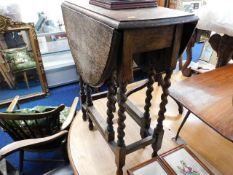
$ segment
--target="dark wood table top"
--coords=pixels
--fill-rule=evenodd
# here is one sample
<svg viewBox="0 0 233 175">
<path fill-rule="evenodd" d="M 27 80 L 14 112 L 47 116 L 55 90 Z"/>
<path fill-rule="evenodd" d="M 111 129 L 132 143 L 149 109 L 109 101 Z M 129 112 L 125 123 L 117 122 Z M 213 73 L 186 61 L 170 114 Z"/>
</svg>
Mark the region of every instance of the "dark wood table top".
<svg viewBox="0 0 233 175">
<path fill-rule="evenodd" d="M 88 0 L 70 0 L 62 3 L 62 8 L 63 16 L 70 47 L 80 75 L 85 83 L 96 87 L 102 85 L 106 79 L 107 80 L 113 69 L 117 70 L 118 77 L 120 77 L 122 81 L 129 82 L 133 80 L 133 56 L 141 53 L 167 49 L 171 49 L 172 54 L 172 58 L 168 58 L 170 54 L 165 54 L 163 63 L 158 63 L 163 69 L 158 71 L 163 71 L 171 67 L 174 68 L 179 54 L 181 54 L 185 47 L 197 23 L 198 17 L 193 14 L 165 8 L 159 7 L 137 9 L 125 10 L 110 10 L 92 5 L 90 5 Z"/>
<path fill-rule="evenodd" d="M 176 84 L 170 88 L 170 95 L 184 105 L 188 109 L 198 117 L 219 133 L 226 138 L 231 141 L 233 141 L 233 65 L 228 65 L 209 72 L 191 77 L 183 81 Z"/>
<path fill-rule="evenodd" d="M 100 21 L 116 29 L 133 28 L 139 28 L 152 27 L 164 25 L 179 24 L 193 21 L 197 21 L 198 17 L 193 14 L 181 11 L 161 7 L 141 8 L 137 9 L 117 10 L 110 10 L 89 4 L 89 0 L 71 0 L 63 2 L 62 6 L 65 7 L 70 9 L 68 10 L 80 12 L 94 18 L 98 21 Z"/>
</svg>

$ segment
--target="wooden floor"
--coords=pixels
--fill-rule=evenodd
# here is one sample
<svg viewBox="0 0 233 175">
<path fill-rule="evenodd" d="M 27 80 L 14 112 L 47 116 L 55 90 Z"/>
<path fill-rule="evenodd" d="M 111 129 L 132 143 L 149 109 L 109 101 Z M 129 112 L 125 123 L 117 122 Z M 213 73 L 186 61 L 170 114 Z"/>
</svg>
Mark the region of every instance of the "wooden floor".
<svg viewBox="0 0 233 175">
<path fill-rule="evenodd" d="M 69 138 L 70 143 L 68 147 L 70 148 L 72 163 L 75 164 L 80 175 L 114 175 L 116 170 L 114 155 L 98 131 L 89 132 L 88 127 L 88 123 L 82 121 L 81 112 L 76 117 L 71 128 Z M 217 174 L 229 175 L 233 175 L 233 144 L 222 137 L 206 125 L 196 117 L 191 114 L 183 128 L 180 135 L 186 142 L 191 149 L 198 154 L 203 161 L 208 164 L 209 168 Z M 165 129 L 165 135 L 162 147 L 159 153 L 162 153 L 178 145 L 172 141 L 172 137 L 174 137 L 176 131 L 183 117 L 178 114 L 177 105 L 170 97 L 169 102 L 167 106 L 166 119 L 164 123 Z M 150 158 L 152 151 L 151 147 L 150 146 L 129 155 L 126 160 L 126 164 L 124 170 L 126 173 L 126 169 L 130 168 Z M 126 133 L 126 143 L 130 143 L 135 141 L 140 138 L 139 132 L 139 128 L 134 121 L 127 116 Z M 155 126 L 156 122 L 161 92 L 160 88 L 154 85 L 153 99 L 151 111 L 152 117 L 152 125 Z M 145 91 L 144 89 L 134 94 L 130 98 L 134 104 L 138 106 L 142 111 L 144 106 Z M 106 116 L 106 101 L 105 99 L 99 100 L 94 103 L 102 115 Z M 173 83 L 182 79 L 179 73 L 178 73 L 173 76 Z M 115 120 L 116 122 L 117 116 L 116 115 Z"/>
</svg>

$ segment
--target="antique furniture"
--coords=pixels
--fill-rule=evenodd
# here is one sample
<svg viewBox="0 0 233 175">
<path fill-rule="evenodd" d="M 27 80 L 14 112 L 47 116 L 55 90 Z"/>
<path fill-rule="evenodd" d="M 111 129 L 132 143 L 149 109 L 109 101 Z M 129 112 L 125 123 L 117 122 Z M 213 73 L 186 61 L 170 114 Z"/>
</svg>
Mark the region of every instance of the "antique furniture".
<svg viewBox="0 0 233 175">
<path fill-rule="evenodd" d="M 180 131 L 188 117 L 191 112 L 198 117 L 204 122 L 220 134 L 227 139 L 232 142 L 233 140 L 233 127 L 232 129 L 233 121 L 233 109 L 232 105 L 233 83 L 233 65 L 230 64 L 203 74 L 196 75 L 178 83 L 170 88 L 169 93 L 172 97 L 181 103 L 188 111 L 181 125 L 178 130 L 176 137 L 176 141 L 178 139 Z"/>
<path fill-rule="evenodd" d="M 114 153 L 116 158 L 117 170 L 117 175 L 123 175 L 122 167 L 124 166 L 126 155 L 131 153 L 148 145 L 152 145 L 154 150 L 152 155 L 156 156 L 161 146 L 163 134 L 163 124 L 165 109 L 167 102 L 168 89 L 170 85 L 170 79 L 172 72 L 176 65 L 177 59 L 179 55 L 185 47 L 196 25 L 198 18 L 194 15 L 160 7 L 154 8 L 112 11 L 91 5 L 86 1 L 75 1 L 75 3 L 67 2 L 63 2 L 62 7 L 63 15 L 71 51 L 76 63 L 80 77 L 81 96 L 83 119 L 89 121 L 89 127 L 92 131 L 94 126 L 98 129 L 105 139 Z M 133 80 L 133 58 L 140 68 L 146 71 L 149 75 L 147 86 L 145 113 L 140 112 L 127 98 L 126 91 L 126 87 L 129 82 Z M 162 101 L 160 107 L 158 122 L 157 126 L 154 131 L 150 127 L 150 111 L 154 78 L 155 75 L 159 81 L 163 89 Z M 100 87 L 105 81 L 108 85 L 108 91 L 99 95 L 95 95 L 95 99 L 107 96 L 108 100 L 107 121 L 104 120 L 93 104 L 90 87 Z M 125 135 L 125 128 L 126 110 L 130 115 L 141 128 L 140 134 L 142 139 L 128 145 L 127 146 L 124 139 Z M 113 126 L 113 114 L 116 109 L 115 104 L 119 104 L 118 117 L 117 139 L 115 139 L 115 132 Z M 161 77 L 163 72 L 166 78 Z"/>
<path fill-rule="evenodd" d="M 29 23 L 18 22 L 12 21 L 9 17 L 0 16 L 0 74 L 0 105 L 4 105 L 9 104 L 14 96 L 20 95 L 20 100 L 24 100 L 40 96 L 45 96 L 48 92 L 48 88 L 44 70 L 42 62 L 38 43 L 35 31 L 33 24 Z M 25 81 L 21 83 L 22 79 Z"/>
<path fill-rule="evenodd" d="M 114 175 L 116 170 L 115 161 L 115 157 L 108 145 L 104 140 L 101 134 L 96 130 L 93 132 L 89 132 L 88 123 L 82 121 L 82 113 L 80 112 L 73 121 L 70 128 L 68 138 L 68 146 L 67 146 L 70 163 L 74 171 L 74 174 L 95 175 Z M 233 145 L 214 132 L 205 124 L 195 117 L 190 116 L 190 120 L 195 122 L 195 125 L 188 121 L 183 129 L 182 135 L 186 140 L 191 148 L 194 148 L 194 152 L 203 163 L 215 174 L 232 174 L 233 170 L 231 165 L 225 163 L 225 161 L 232 162 L 233 157 L 228 155 L 233 153 Z M 177 143 L 172 140 L 176 130 L 179 125 L 182 118 L 177 114 L 176 105 L 172 99 L 168 98 L 169 104 L 165 115 L 166 119 L 164 126 L 165 133 L 164 131 L 163 145 L 157 154 L 161 154 L 170 150 L 177 146 Z M 127 156 L 125 166 L 123 167 L 124 175 L 127 175 L 127 170 L 150 159 L 151 159 L 152 147 L 148 146 Z M 132 143 L 136 140 L 140 139 L 140 128 L 135 123 L 133 119 L 126 113 L 125 130 L 126 135 L 125 138 L 126 143 Z M 152 127 L 156 126 L 157 116 L 157 112 L 159 109 L 160 98 L 162 91 L 160 87 L 156 84 L 153 85 L 154 89 L 151 110 L 151 119 Z M 144 95 L 146 91 L 146 88 L 133 94 L 128 98 L 137 106 L 142 110 L 144 106 Z M 94 101 L 95 107 L 105 119 L 107 118 L 106 114 L 107 106 L 106 107 L 107 97 Z M 138 86 L 141 82 L 136 82 L 127 86 L 128 91 Z M 171 81 L 174 83 L 177 81 L 177 76 L 181 74 L 174 73 Z M 115 129 L 117 126 L 117 115 L 115 112 L 113 123 Z M 195 140 L 200 139 L 200 132 L 203 139 L 204 138 L 210 138 L 207 140 L 203 140 L 201 144 Z M 211 153 L 215 151 L 215 155 Z M 217 156 L 219 160 L 215 160 Z M 213 145 L 210 148 L 209 144 Z"/>
<path fill-rule="evenodd" d="M 201 8 L 200 9 L 196 14 L 199 18 L 200 19 L 197 25 L 197 29 L 189 43 L 187 47 L 187 54 L 188 56 L 186 62 L 182 68 L 182 72 L 184 76 L 191 76 L 192 72 L 191 68 L 188 68 L 190 63 L 191 63 L 192 57 L 192 48 L 194 44 L 198 39 L 200 35 L 204 31 L 209 31 L 210 35 L 210 31 L 217 32 L 211 36 L 210 37 L 209 41 L 212 47 L 217 53 L 217 58 L 218 56 L 216 67 L 220 67 L 226 65 L 233 57 L 233 30 L 232 32 L 233 23 L 232 19 L 233 15 L 232 10 L 229 5 L 227 0 L 219 4 L 214 1 L 209 1 L 206 5 Z"/>
<path fill-rule="evenodd" d="M 62 144 L 64 147 L 64 152 L 66 149 L 66 137 L 71 123 L 73 119 L 76 114 L 76 110 L 78 101 L 78 97 L 75 98 L 71 107 L 68 108 L 62 105 L 56 107 L 48 106 L 37 106 L 33 108 L 29 109 L 22 109 L 14 110 L 15 106 L 19 107 L 18 100 L 20 96 L 16 96 L 8 108 L 6 112 L 0 114 L 0 126 L 16 141 L 0 150 L 0 159 L 6 156 L 10 153 L 14 151 L 20 151 L 20 173 L 23 169 L 24 151 L 46 151 L 60 147 Z"/>
</svg>

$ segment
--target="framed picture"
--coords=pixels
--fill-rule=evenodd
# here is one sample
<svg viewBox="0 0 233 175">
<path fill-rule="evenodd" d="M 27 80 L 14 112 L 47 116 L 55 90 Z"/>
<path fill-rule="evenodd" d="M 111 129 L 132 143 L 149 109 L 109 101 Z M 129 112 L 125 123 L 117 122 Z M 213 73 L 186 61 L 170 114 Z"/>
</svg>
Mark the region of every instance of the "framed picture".
<svg viewBox="0 0 233 175">
<path fill-rule="evenodd" d="M 202 175 L 213 175 L 213 174 L 197 157 L 192 153 L 190 149 L 183 145 L 180 146 L 161 155 L 160 156 L 161 159 L 165 166 L 169 167 L 170 171 L 178 175 Z"/>
<path fill-rule="evenodd" d="M 128 175 L 169 175 L 171 174 L 167 167 L 163 164 L 159 158 L 154 158 L 152 159 L 147 161 L 135 167 L 128 170 Z"/>
</svg>

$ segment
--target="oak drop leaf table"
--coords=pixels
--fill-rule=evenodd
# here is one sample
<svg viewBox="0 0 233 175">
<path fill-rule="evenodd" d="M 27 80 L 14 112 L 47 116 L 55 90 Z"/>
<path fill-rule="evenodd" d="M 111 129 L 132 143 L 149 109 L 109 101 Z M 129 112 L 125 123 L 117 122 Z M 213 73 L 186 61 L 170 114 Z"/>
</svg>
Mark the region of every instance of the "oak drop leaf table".
<svg viewBox="0 0 233 175">
<path fill-rule="evenodd" d="M 163 127 L 164 114 L 166 109 L 168 90 L 170 83 L 170 78 L 173 70 L 176 66 L 178 56 L 182 53 L 196 25 L 198 18 L 192 14 L 160 7 L 125 10 L 109 10 L 91 5 L 86 0 L 78 1 L 71 1 L 62 3 L 62 11 L 69 43 L 80 77 L 80 93 L 82 105 L 83 119 L 89 121 L 89 127 L 91 131 L 94 125 L 99 131 L 108 143 L 114 154 L 117 167 L 117 175 L 123 175 L 122 167 L 124 166 L 126 155 L 131 153 L 148 145 L 152 145 L 153 151 L 152 156 L 157 156 L 157 152 L 161 147 L 162 140 L 164 132 Z M 148 80 L 144 111 L 143 113 L 127 99 L 126 88 L 127 84 L 133 80 L 133 60 L 143 70 L 148 73 Z M 160 108 L 157 126 L 154 130 L 150 127 L 150 109 L 153 89 L 154 77 L 160 83 L 163 90 L 161 98 Z M 141 128 L 140 131 L 141 139 L 129 145 L 125 144 L 124 136 L 125 122 L 126 117 L 125 112 L 129 114 Z M 108 98 L 106 116 L 107 114 L 107 121 L 104 120 L 93 104 L 93 100 L 106 96 Z M 104 83 L 108 84 L 108 92 L 92 96 L 91 93 L 91 87 L 99 87 Z M 116 135 L 113 126 L 113 114 L 116 110 L 115 103 L 118 103 L 118 125 Z M 166 76 L 163 78 L 162 73 Z"/>
</svg>

